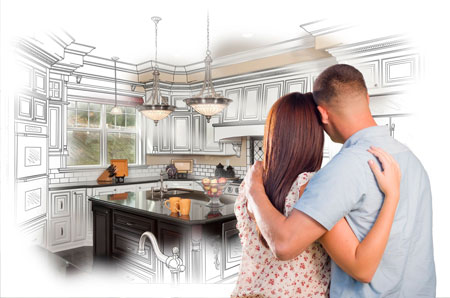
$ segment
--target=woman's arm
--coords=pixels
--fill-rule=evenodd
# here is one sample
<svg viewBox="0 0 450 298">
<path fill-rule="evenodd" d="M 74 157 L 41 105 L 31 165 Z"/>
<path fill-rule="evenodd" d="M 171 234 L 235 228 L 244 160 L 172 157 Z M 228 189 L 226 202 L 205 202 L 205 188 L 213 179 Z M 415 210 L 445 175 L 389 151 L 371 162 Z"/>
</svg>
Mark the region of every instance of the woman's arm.
<svg viewBox="0 0 450 298">
<path fill-rule="evenodd" d="M 394 218 L 400 195 L 400 185 L 401 175 L 399 165 L 389 154 L 378 148 L 371 147 L 369 151 L 379 159 L 385 171 L 381 172 L 375 162 L 369 160 L 369 164 L 377 180 L 379 187 L 385 194 L 384 202 L 379 214 L 372 228 L 361 243 L 356 237 L 345 218 L 341 219 L 331 230 L 321 237 L 320 241 L 332 259 L 348 274 L 359 281 L 367 283 L 371 281 L 380 262 L 388 241 L 391 228 Z"/>
</svg>

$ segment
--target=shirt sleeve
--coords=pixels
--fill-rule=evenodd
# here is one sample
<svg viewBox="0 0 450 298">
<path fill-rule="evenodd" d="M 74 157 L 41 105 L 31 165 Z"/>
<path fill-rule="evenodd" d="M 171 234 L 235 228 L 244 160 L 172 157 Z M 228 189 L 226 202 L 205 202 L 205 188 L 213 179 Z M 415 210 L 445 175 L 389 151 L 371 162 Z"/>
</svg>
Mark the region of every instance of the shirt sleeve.
<svg viewBox="0 0 450 298">
<path fill-rule="evenodd" d="M 326 166 L 317 172 L 310 181 L 305 191 L 295 205 L 294 208 L 306 214 L 318 222 L 328 230 L 331 230 L 336 223 L 350 212 L 361 199 L 364 195 L 366 191 L 366 173 L 364 167 L 368 167 L 367 163 L 361 161 L 355 153 L 351 152 L 342 152 L 342 151 L 332 159 Z"/>
</svg>

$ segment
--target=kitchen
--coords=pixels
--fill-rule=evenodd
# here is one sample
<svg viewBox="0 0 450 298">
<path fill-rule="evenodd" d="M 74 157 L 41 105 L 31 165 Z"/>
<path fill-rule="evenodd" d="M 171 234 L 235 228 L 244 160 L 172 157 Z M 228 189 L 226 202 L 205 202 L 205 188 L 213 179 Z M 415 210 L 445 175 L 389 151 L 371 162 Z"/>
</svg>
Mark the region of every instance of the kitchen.
<svg viewBox="0 0 450 298">
<path fill-rule="evenodd" d="M 101 38 L 90 31 L 91 27 L 66 24 L 64 30 L 53 30 L 49 33 L 36 31 L 32 36 L 21 36 L 14 39 L 13 54 L 16 60 L 15 88 L 9 95 L 14 101 L 9 118 L 13 133 L 9 135 L 14 162 L 11 166 L 13 193 L 11 221 L 27 240 L 61 262 L 64 276 L 93 273 L 98 262 L 112 263 L 115 276 L 127 284 L 173 283 L 232 286 L 236 281 L 240 260 L 240 245 L 233 209 L 240 183 L 255 160 L 262 160 L 262 138 L 269 109 L 278 98 L 291 92 L 310 92 L 317 76 L 327 67 L 337 63 L 351 64 L 363 73 L 371 97 L 370 108 L 378 124 L 388 126 L 393 137 L 413 148 L 418 142 L 415 88 L 425 75 L 425 57 L 416 40 L 398 30 L 382 30 L 360 34 L 366 27 L 313 16 L 291 22 L 285 32 L 279 33 L 279 27 L 266 24 L 259 29 L 241 23 L 239 33 L 224 26 L 224 14 L 217 8 L 198 10 L 189 36 L 180 36 L 183 17 L 166 7 L 140 19 L 141 32 L 117 32 L 124 39 L 141 36 L 136 45 L 146 43 L 139 52 L 113 43 L 107 37 Z M 190 210 L 183 215 L 169 210 L 172 204 L 164 201 L 173 196 L 190 199 Z M 323 154 L 325 164 L 339 151 L 340 147 L 327 138 Z M 194 99 L 213 96 L 217 101 L 208 106 Z M 172 49 L 169 43 L 180 38 L 183 49 Z M 110 25 L 116 21 L 105 16 L 97 21 Z M 149 237 L 140 242 L 140 236 L 147 231 L 153 233 Z M 106 171 L 113 163 L 117 171 Z M 217 188 L 212 195 L 210 185 Z"/>
</svg>

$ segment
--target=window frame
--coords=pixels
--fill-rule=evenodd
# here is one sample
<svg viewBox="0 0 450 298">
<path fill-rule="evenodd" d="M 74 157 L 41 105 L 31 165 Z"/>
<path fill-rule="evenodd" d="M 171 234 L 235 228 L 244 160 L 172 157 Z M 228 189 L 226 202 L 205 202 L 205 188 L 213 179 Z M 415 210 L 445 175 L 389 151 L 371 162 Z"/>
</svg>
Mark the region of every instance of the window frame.
<svg viewBox="0 0 450 298">
<path fill-rule="evenodd" d="M 70 131 L 94 131 L 100 133 L 100 164 L 90 165 L 68 165 L 68 155 L 66 158 L 66 167 L 72 169 L 89 169 L 104 168 L 109 166 L 108 159 L 108 152 L 107 139 L 108 133 L 118 133 L 116 132 L 135 134 L 135 163 L 128 165 L 132 167 L 142 165 L 142 161 L 146 158 L 142 158 L 142 141 L 141 139 L 142 131 L 141 127 L 142 117 L 134 105 L 117 105 L 122 108 L 134 108 L 136 112 L 135 117 L 135 129 L 108 128 L 106 124 L 107 116 L 107 105 L 114 105 L 109 102 L 103 102 L 91 100 L 73 99 L 68 99 L 69 102 L 77 102 L 97 104 L 101 104 L 100 115 L 100 124 L 98 128 L 82 127 L 72 127 L 68 125 L 69 117 L 69 109 L 67 106 L 66 122 L 67 120 L 66 133 Z M 70 156 L 70 148 L 68 145 L 69 154 Z M 78 107 L 76 109 L 78 112 Z"/>
</svg>

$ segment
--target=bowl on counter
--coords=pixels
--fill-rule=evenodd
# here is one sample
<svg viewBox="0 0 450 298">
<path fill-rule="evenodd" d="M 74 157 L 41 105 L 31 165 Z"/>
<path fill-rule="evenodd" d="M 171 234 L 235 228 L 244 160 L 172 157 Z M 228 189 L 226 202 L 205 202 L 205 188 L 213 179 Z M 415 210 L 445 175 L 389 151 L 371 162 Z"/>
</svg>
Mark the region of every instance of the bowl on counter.
<svg viewBox="0 0 450 298">
<path fill-rule="evenodd" d="M 231 181 L 223 177 L 219 178 L 211 178 L 207 177 L 209 178 L 204 178 L 201 180 L 194 181 L 202 187 L 204 193 L 210 200 L 207 206 L 214 207 L 219 207 L 224 205 L 220 200 L 220 198 L 223 194 L 226 187 Z"/>
</svg>

